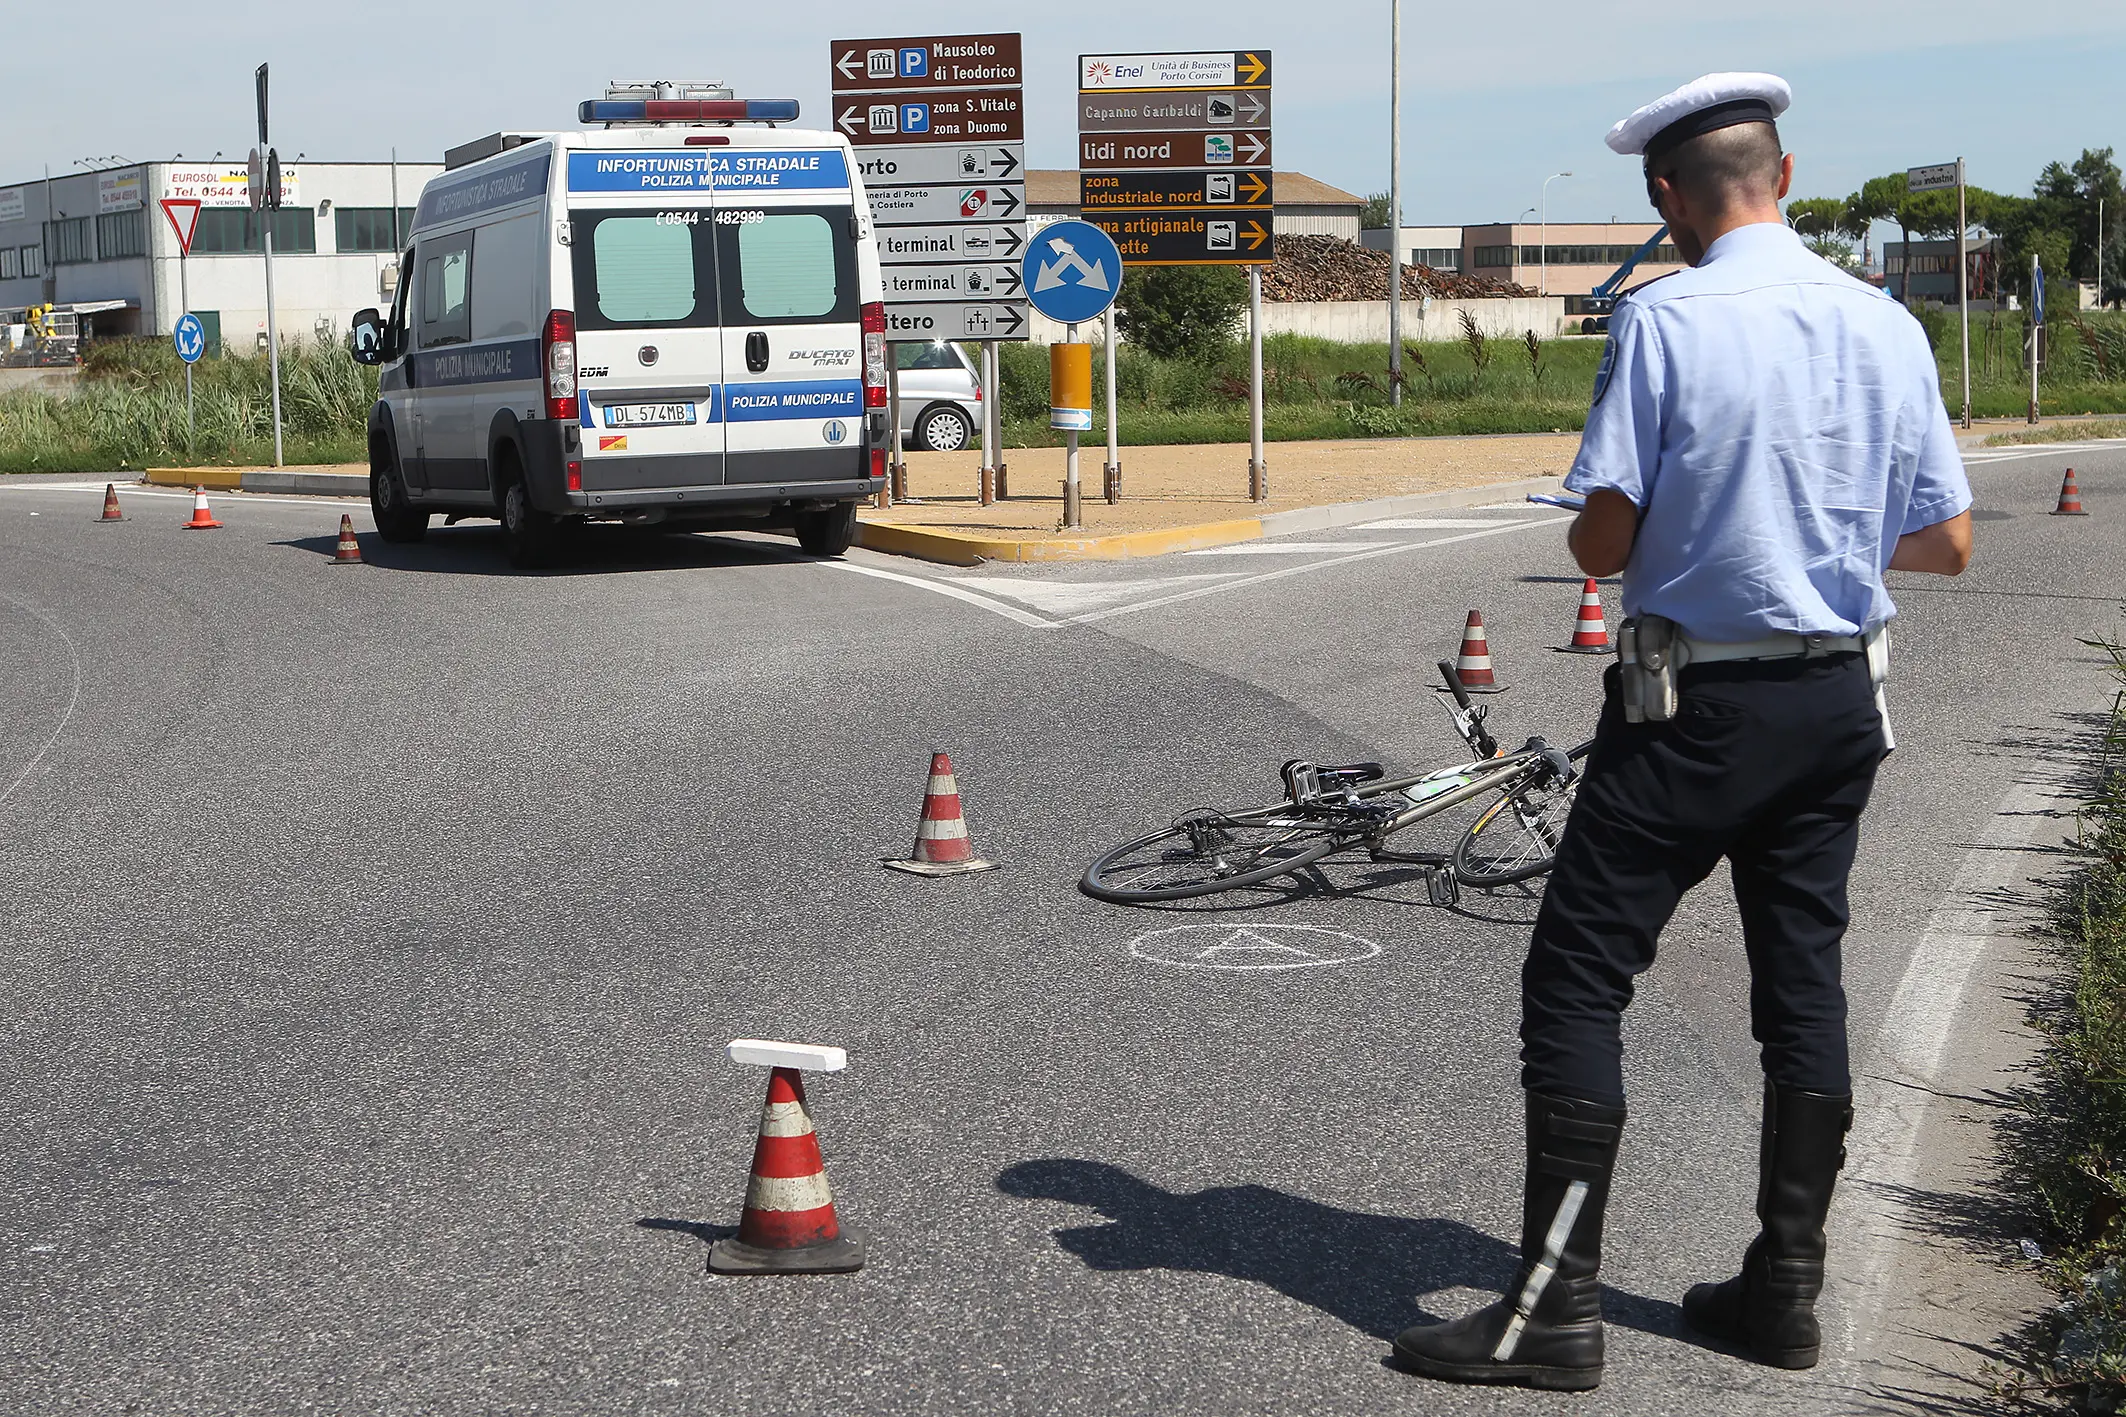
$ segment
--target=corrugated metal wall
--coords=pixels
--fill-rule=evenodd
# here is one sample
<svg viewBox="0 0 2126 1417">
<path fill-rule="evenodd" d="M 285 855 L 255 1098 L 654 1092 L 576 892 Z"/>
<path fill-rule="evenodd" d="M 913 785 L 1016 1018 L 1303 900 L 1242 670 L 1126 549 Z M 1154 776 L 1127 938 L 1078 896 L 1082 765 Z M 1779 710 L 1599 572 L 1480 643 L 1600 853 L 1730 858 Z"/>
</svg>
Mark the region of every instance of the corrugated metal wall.
<svg viewBox="0 0 2126 1417">
<path fill-rule="evenodd" d="M 1274 231 L 1282 235 L 1324 235 L 1336 237 L 1356 243 L 1360 235 L 1360 218 L 1357 212 L 1345 207 L 1307 206 L 1280 206 L 1275 209 Z"/>
</svg>

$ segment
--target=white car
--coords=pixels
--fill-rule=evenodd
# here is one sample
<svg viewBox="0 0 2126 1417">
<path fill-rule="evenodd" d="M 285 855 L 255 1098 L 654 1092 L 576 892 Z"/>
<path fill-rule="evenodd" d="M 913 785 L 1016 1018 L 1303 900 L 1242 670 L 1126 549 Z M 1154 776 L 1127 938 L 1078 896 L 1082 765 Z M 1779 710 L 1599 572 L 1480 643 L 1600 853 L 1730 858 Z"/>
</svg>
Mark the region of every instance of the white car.
<svg viewBox="0 0 2126 1417">
<path fill-rule="evenodd" d="M 938 341 L 896 342 L 893 350 L 899 389 L 900 425 L 905 448 L 949 452 L 973 447 L 981 424 L 982 393 L 977 371 L 967 356 L 954 342 Z"/>
</svg>

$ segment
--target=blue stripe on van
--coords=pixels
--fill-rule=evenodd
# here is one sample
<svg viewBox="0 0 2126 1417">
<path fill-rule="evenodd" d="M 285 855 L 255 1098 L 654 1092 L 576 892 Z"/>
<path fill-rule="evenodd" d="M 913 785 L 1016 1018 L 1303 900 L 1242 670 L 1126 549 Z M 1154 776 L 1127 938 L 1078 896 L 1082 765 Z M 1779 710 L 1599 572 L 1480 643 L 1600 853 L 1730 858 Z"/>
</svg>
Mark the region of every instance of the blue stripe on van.
<svg viewBox="0 0 2126 1417">
<path fill-rule="evenodd" d="M 728 385 L 725 389 L 725 418 L 731 422 L 740 422 L 861 416 L 863 393 L 861 382 L 851 380 L 822 380 Z"/>
<path fill-rule="evenodd" d="M 414 230 L 417 234 L 422 228 L 487 212 L 544 194 L 549 185 L 550 153 L 543 151 L 532 158 L 452 182 L 433 181 L 421 194 L 414 221 Z"/>
<path fill-rule="evenodd" d="M 410 386 L 424 388 L 509 381 L 528 381 L 542 378 L 540 341 L 535 338 L 471 346 L 455 346 L 417 352 L 410 358 Z"/>
</svg>

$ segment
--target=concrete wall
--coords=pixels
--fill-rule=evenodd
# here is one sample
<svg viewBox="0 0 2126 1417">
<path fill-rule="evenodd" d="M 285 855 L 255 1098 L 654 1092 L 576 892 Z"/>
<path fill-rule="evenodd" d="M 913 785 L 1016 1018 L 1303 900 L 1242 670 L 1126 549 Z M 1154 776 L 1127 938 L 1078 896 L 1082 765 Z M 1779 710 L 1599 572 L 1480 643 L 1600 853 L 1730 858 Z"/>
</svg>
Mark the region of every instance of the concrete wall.
<svg viewBox="0 0 2126 1417">
<path fill-rule="evenodd" d="M 1566 331 L 1563 298 L 1550 298 L 1405 301 L 1402 308 L 1402 329 L 1405 340 L 1433 341 L 1461 339 L 1460 311 L 1468 310 L 1485 336 L 1516 338 L 1532 327 L 1545 339 Z M 1388 338 L 1388 304 L 1384 300 L 1357 302 L 1265 302 L 1264 332 L 1298 334 L 1346 342 L 1385 342 Z M 1576 320 L 1570 332 L 1579 332 Z"/>
<path fill-rule="evenodd" d="M 1578 320 L 1566 321 L 1563 297 L 1543 299 L 1480 299 L 1456 301 L 1403 302 L 1403 338 L 1418 341 L 1460 340 L 1462 334 L 1458 311 L 1469 310 L 1485 336 L 1517 339 L 1531 327 L 1546 339 L 1561 333 L 1579 334 Z M 1344 342 L 1386 342 L 1388 335 L 1387 301 L 1366 302 L 1264 302 L 1264 334 L 1296 334 Z M 1032 342 L 1044 345 L 1063 341 L 1064 327 L 1035 313 L 1031 323 Z M 1105 338 L 1100 321 L 1080 326 L 1080 340 L 1097 343 Z M 1245 334 L 1244 314 L 1237 331 Z"/>
</svg>

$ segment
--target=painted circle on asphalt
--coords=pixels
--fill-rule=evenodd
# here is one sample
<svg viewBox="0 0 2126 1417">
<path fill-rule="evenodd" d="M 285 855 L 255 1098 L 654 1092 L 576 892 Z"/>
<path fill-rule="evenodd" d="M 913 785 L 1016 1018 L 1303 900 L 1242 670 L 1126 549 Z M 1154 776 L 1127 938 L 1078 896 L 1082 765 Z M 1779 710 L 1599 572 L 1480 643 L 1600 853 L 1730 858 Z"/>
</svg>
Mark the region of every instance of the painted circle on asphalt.
<svg viewBox="0 0 2126 1417">
<path fill-rule="evenodd" d="M 1383 949 L 1378 943 L 1350 934 L 1321 927 L 1285 924 L 1192 924 L 1150 932 L 1130 941 L 1130 956 L 1147 962 L 1189 969 L 1265 972 L 1350 964 L 1376 957 Z"/>
</svg>

